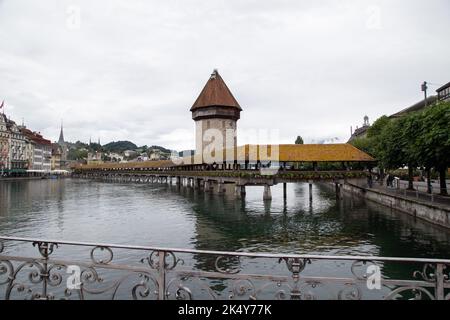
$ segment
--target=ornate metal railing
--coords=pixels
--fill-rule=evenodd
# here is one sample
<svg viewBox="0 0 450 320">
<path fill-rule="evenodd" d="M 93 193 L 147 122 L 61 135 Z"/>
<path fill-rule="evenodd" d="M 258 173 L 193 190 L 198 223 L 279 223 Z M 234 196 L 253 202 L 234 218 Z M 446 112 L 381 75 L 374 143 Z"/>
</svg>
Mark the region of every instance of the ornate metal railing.
<svg viewBox="0 0 450 320">
<path fill-rule="evenodd" d="M 5 237 L 0 237 L 0 298 L 7 299 L 27 298 L 34 299 L 265 299 L 450 299 L 450 284 L 449 280 L 450 260 L 436 259 L 392 258 L 364 256 L 338 256 L 229 252 L 195 250 L 61 241 Z"/>
</svg>

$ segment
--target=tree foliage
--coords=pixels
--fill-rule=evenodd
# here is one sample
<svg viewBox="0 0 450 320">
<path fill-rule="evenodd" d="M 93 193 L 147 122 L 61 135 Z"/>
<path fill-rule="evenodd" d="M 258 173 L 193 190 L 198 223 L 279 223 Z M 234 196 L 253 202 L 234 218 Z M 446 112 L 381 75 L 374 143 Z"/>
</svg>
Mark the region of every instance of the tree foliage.
<svg viewBox="0 0 450 320">
<path fill-rule="evenodd" d="M 413 168 L 420 166 L 429 169 L 434 168 L 440 172 L 441 187 L 446 194 L 445 185 L 445 173 L 450 164 L 450 102 L 440 102 L 421 111 L 411 113 L 396 119 L 391 119 L 385 116 L 380 117 L 368 130 L 366 137 L 353 140 L 352 144 L 356 147 L 374 156 L 379 162 L 379 167 L 387 169 L 395 169 L 407 166 L 410 170 L 410 181 L 412 181 L 412 174 Z"/>
<path fill-rule="evenodd" d="M 68 155 L 67 156 L 68 160 L 81 160 L 86 159 L 88 155 L 88 151 L 85 149 L 69 149 Z"/>
<path fill-rule="evenodd" d="M 295 144 L 304 144 L 303 138 L 301 136 L 297 136 L 296 141 L 295 139 Z"/>
<path fill-rule="evenodd" d="M 373 149 L 373 143 L 371 138 L 365 137 L 358 137 L 360 138 L 356 138 L 353 140 L 351 142 L 352 145 L 361 150 L 374 157 L 375 157 L 375 153 Z"/>
<path fill-rule="evenodd" d="M 415 156 L 420 164 L 426 166 L 433 166 L 439 169 L 450 167 L 450 102 L 445 103 L 440 103 L 422 112 L 421 117 L 421 126 L 417 134 L 416 143 Z"/>
<path fill-rule="evenodd" d="M 129 141 L 119 141 L 115 142 L 113 141 L 103 146 L 103 148 L 105 151 L 112 152 L 121 153 L 125 151 L 126 150 L 134 150 L 138 148 L 137 145 Z"/>
</svg>

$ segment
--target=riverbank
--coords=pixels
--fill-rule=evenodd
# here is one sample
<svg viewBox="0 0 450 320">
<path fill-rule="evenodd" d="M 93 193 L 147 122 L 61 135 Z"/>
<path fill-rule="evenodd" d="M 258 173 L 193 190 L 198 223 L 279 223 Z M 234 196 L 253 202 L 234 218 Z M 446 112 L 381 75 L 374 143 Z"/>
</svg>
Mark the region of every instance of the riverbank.
<svg viewBox="0 0 450 320">
<path fill-rule="evenodd" d="M 70 177 L 59 176 L 56 178 L 49 177 L 35 176 L 30 176 L 28 177 L 2 177 L 0 178 L 0 182 L 13 181 L 23 181 L 32 180 L 51 179 L 57 179 L 68 178 Z"/>
<path fill-rule="evenodd" d="M 0 180 L 0 182 L 7 181 L 16 181 L 31 180 L 35 180 L 44 179 L 41 177 L 1 177 Z"/>
<path fill-rule="evenodd" d="M 450 206 L 442 204 L 432 203 L 428 201 L 420 199 L 416 199 L 398 194 L 392 194 L 379 189 L 363 187 L 355 181 L 347 181 L 342 187 L 343 192 L 346 192 L 386 206 L 408 214 L 412 216 L 443 227 L 450 229 Z"/>
</svg>

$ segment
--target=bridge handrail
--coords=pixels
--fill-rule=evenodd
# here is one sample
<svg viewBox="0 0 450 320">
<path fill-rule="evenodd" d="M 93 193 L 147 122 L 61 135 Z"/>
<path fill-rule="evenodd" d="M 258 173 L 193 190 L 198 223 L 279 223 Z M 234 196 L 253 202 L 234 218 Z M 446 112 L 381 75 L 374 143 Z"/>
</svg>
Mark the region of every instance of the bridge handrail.
<svg viewBox="0 0 450 320">
<path fill-rule="evenodd" d="M 123 245 L 117 244 L 70 241 L 53 240 L 49 239 L 28 238 L 16 237 L 0 236 L 0 240 L 39 243 L 46 243 L 61 244 L 73 246 L 104 247 L 119 249 L 127 249 L 147 251 L 158 251 L 183 253 L 204 254 L 226 256 L 238 256 L 254 258 L 292 258 L 322 260 L 349 260 L 372 261 L 399 262 L 441 263 L 446 264 L 450 264 L 450 259 L 426 258 L 396 257 L 369 256 L 353 255 L 334 255 L 300 254 L 259 253 L 235 251 L 236 252 L 225 251 L 189 249 L 165 247 L 149 246 Z"/>
</svg>

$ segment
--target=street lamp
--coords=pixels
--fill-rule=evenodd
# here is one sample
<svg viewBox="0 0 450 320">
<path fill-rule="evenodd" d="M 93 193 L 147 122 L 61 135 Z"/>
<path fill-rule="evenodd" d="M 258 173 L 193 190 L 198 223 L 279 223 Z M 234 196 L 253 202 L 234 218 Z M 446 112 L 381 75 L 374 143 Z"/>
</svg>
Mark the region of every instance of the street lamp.
<svg viewBox="0 0 450 320">
<path fill-rule="evenodd" d="M 421 86 L 421 91 L 425 92 L 424 93 L 425 101 L 425 107 L 427 107 L 427 90 L 428 88 L 427 83 L 425 80 Z"/>
</svg>

